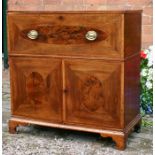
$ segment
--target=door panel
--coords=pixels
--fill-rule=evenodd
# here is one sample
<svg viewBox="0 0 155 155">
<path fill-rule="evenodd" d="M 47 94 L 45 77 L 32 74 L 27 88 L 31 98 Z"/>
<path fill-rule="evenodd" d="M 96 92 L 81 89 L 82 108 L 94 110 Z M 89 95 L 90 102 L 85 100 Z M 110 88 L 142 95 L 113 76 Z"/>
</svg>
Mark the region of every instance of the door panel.
<svg viewBox="0 0 155 155">
<path fill-rule="evenodd" d="M 44 58 L 31 58 L 11 57 L 10 59 L 11 75 L 12 97 L 12 114 L 14 115 L 21 116 L 25 116 L 31 118 L 41 119 L 46 120 L 53 120 L 59 122 L 62 120 L 62 91 L 61 86 L 62 88 L 61 67 L 61 62 L 60 60 Z"/>
<path fill-rule="evenodd" d="M 95 126 L 100 128 L 105 127 L 112 127 L 119 128 L 121 124 L 121 96 L 121 63 L 117 63 L 98 61 L 93 61 L 69 60 L 65 62 L 65 74 L 67 94 L 66 99 L 66 123 L 72 123 L 90 125 Z"/>
</svg>

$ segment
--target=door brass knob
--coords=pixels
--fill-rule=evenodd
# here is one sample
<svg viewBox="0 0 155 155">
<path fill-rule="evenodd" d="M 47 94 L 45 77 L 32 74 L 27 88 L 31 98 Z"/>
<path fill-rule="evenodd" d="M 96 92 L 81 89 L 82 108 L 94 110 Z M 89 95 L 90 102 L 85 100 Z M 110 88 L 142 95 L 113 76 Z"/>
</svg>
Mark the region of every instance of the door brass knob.
<svg viewBox="0 0 155 155">
<path fill-rule="evenodd" d="M 27 35 L 29 37 L 27 38 L 33 39 L 31 40 L 37 39 L 39 34 L 38 35 L 38 31 L 34 30 L 30 30 Z"/>
<path fill-rule="evenodd" d="M 96 40 L 97 38 L 97 32 L 95 31 L 88 31 L 85 36 L 87 40 L 92 41 Z"/>
</svg>

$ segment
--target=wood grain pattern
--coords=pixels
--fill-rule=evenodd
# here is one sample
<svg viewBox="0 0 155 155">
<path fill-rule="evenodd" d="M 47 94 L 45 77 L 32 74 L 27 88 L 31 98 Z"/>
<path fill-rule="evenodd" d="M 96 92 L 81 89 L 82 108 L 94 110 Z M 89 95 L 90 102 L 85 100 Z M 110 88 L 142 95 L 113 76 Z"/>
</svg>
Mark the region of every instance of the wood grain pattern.
<svg viewBox="0 0 155 155">
<path fill-rule="evenodd" d="M 103 40 L 107 39 L 108 36 L 109 35 L 104 32 L 98 29 L 93 28 L 89 27 L 79 26 L 64 26 L 56 25 L 53 23 L 48 24 L 50 25 L 44 24 L 38 25 L 38 24 L 33 26 L 33 29 L 38 31 L 39 33 L 39 35 L 37 39 L 31 41 L 37 42 L 51 44 L 58 44 L 62 45 L 64 44 L 68 45 L 77 44 L 90 44 L 94 42 L 88 41 L 85 37 L 85 36 L 87 32 L 92 30 L 96 31 L 98 35 L 96 40 L 95 41 L 96 43 Z M 32 25 L 31 27 L 22 31 L 21 31 L 20 35 L 24 38 L 28 40 L 30 40 L 27 35 L 32 29 Z"/>
<path fill-rule="evenodd" d="M 120 107 L 121 99 L 120 95 L 121 87 L 121 76 L 120 78 L 121 70 L 120 63 L 116 63 L 97 61 L 84 61 L 80 60 L 78 61 L 67 60 L 65 63 L 65 71 L 66 69 L 65 76 L 67 93 L 66 100 L 66 123 L 79 123 L 87 125 L 94 125 L 97 127 L 102 128 L 107 126 L 110 127 L 120 128 L 120 117 L 122 117 L 120 114 Z"/>
<path fill-rule="evenodd" d="M 42 14 L 24 13 L 20 14 L 8 13 L 8 24 L 9 30 L 8 28 L 9 45 L 10 53 L 23 54 L 39 54 L 62 55 L 83 56 L 87 57 L 88 54 L 94 56 L 99 57 L 103 56 L 115 58 L 121 58 L 123 55 L 123 46 L 122 48 L 123 42 L 123 31 L 122 26 L 123 14 L 86 14 L 79 14 L 81 13 L 73 14 Z M 86 31 L 93 30 L 97 31 L 98 35 L 97 39 L 94 41 L 88 41 L 85 39 Z M 38 39 L 33 40 L 26 38 L 26 34 L 30 30 L 32 30 L 35 29 L 38 31 L 39 35 Z"/>
<path fill-rule="evenodd" d="M 57 60 L 50 59 L 46 59 L 42 58 L 43 59 L 23 58 L 10 58 L 11 75 L 12 91 L 12 115 L 23 116 L 38 119 L 51 120 L 61 122 L 62 120 L 62 94 L 61 90 L 62 86 L 61 71 L 61 61 Z"/>
<path fill-rule="evenodd" d="M 125 116 L 125 125 L 129 124 L 136 115 L 140 113 L 140 55 L 138 55 L 131 59 L 126 61 L 124 64 L 124 83 L 125 81 L 124 88 L 124 96 Z"/>
<path fill-rule="evenodd" d="M 140 53 L 141 49 L 141 40 L 142 26 L 140 25 L 142 25 L 141 21 L 142 23 L 142 18 L 141 13 L 135 13 L 134 16 L 132 14 L 126 13 L 124 17 L 124 57 L 128 57 L 132 55 L 137 52 L 138 53 Z"/>
</svg>

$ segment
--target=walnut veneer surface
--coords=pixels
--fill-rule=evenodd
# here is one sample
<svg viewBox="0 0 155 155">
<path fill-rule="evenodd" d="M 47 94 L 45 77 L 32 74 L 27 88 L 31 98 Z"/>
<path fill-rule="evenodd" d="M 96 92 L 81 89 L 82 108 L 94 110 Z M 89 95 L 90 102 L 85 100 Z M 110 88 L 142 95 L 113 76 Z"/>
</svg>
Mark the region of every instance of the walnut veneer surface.
<svg viewBox="0 0 155 155">
<path fill-rule="evenodd" d="M 14 134 L 18 125 L 36 124 L 53 127 L 100 133 L 102 137 L 112 137 L 115 142 L 118 149 L 124 149 L 128 135 L 135 126 L 136 129 L 140 128 L 140 122 L 141 120 L 139 108 L 139 88 L 140 56 L 139 54 L 141 46 L 141 11 L 124 11 L 74 12 L 8 12 L 8 34 L 9 56 L 11 83 L 11 108 L 12 116 L 9 122 L 9 131 Z M 92 41 L 85 38 L 88 31 L 95 31 L 98 37 Z M 32 30 L 38 31 L 38 36 L 34 39 L 30 39 L 27 34 Z"/>
</svg>

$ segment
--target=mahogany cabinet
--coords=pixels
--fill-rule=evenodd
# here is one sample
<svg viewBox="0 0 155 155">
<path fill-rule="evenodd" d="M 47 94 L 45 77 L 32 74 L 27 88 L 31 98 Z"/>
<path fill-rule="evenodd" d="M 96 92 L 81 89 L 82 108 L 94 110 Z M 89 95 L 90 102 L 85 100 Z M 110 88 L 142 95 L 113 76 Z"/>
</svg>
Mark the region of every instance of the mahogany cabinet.
<svg viewBox="0 0 155 155">
<path fill-rule="evenodd" d="M 139 106 L 139 80 L 140 66 L 141 32 L 141 11 L 137 10 L 131 11 L 121 11 L 101 11 L 85 12 L 87 11 L 67 12 L 8 12 L 8 35 L 9 55 L 11 90 L 11 111 L 12 115 L 9 121 L 9 129 L 10 133 L 15 133 L 18 125 L 36 124 L 46 126 L 98 133 L 103 137 L 111 137 L 116 143 L 117 149 L 124 149 L 126 145 L 126 141 L 129 133 L 134 129 L 139 130 L 141 120 Z"/>
</svg>

